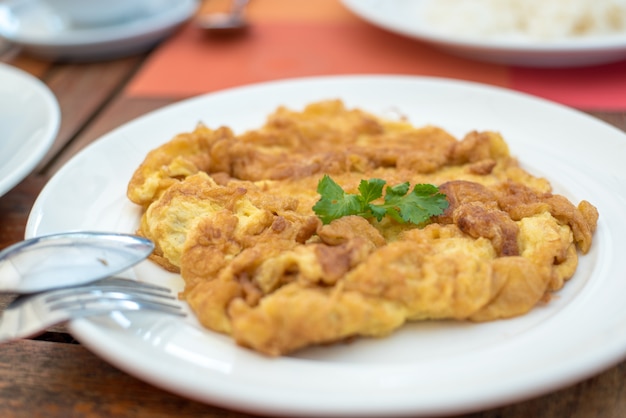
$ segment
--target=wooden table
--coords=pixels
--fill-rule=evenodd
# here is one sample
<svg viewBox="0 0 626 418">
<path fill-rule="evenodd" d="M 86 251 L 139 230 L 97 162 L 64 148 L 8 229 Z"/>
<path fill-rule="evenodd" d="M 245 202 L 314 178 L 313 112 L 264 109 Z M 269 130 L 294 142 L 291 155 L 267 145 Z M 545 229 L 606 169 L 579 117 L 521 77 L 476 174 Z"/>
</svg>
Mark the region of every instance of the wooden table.
<svg viewBox="0 0 626 418">
<path fill-rule="evenodd" d="M 165 392 L 134 378 L 102 361 L 80 345 L 60 326 L 38 337 L 0 345 L 0 417 L 16 417 L 243 417 L 250 416 L 191 401 Z M 0 250 L 22 239 L 31 206 L 48 179 L 79 150 L 113 128 L 140 115 L 177 100 L 173 98 L 132 98 L 123 94 L 123 88 L 149 55 L 145 54 L 111 61 L 82 64 L 45 62 L 19 53 L 8 52 L 0 60 L 32 73 L 45 82 L 58 98 L 63 117 L 58 137 L 53 147 L 33 173 L 0 199 Z M 550 417 L 626 417 L 626 361 L 577 385 L 529 401 L 463 416 L 478 418 L 496 417 L 507 418 Z M 594 115 L 626 132 L 626 112 L 591 112 Z M 0 310 L 9 302 L 11 296 L 0 296 Z"/>
</svg>

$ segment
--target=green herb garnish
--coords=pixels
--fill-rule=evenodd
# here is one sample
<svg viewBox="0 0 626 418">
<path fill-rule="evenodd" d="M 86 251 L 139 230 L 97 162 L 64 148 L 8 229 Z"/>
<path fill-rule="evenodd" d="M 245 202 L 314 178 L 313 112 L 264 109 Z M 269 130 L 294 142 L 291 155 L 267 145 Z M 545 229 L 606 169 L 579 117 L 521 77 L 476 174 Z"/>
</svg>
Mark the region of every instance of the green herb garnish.
<svg viewBox="0 0 626 418">
<path fill-rule="evenodd" d="M 386 215 L 401 223 L 423 224 L 433 216 L 441 214 L 449 206 L 445 194 L 440 193 L 436 186 L 429 184 L 417 184 L 409 194 L 410 182 L 386 187 L 383 204 L 376 204 L 371 202 L 382 197 L 386 181 L 381 179 L 361 180 L 358 189 L 361 194 L 348 194 L 327 174 L 318 183 L 317 191 L 322 197 L 312 208 L 325 225 L 343 216 L 356 215 L 364 217 L 374 217 L 380 222 Z"/>
</svg>

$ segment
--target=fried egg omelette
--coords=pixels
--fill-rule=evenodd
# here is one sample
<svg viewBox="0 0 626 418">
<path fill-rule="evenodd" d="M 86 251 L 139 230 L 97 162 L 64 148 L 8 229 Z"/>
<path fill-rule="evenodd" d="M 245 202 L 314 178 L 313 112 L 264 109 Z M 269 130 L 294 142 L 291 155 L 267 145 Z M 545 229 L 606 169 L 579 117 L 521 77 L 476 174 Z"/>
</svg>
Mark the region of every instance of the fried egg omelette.
<svg viewBox="0 0 626 418">
<path fill-rule="evenodd" d="M 482 322 L 518 316 L 549 300 L 576 272 L 579 253 L 588 253 L 599 216 L 595 206 L 584 200 L 575 205 L 562 195 L 553 194 L 549 181 L 526 172 L 509 152 L 506 142 L 497 132 L 470 132 L 460 139 L 435 126 L 415 127 L 405 120 L 387 120 L 359 109 L 348 109 L 340 99 L 311 103 L 299 111 L 281 107 L 268 116 L 263 126 L 237 135 L 228 127 L 211 128 L 202 124 L 149 152 L 128 183 L 127 198 L 144 208 L 138 233 L 154 241 L 156 249 L 151 259 L 167 270 L 180 273 L 186 285 L 182 295 L 205 328 L 230 335 L 240 345 L 270 356 L 284 355 L 311 345 L 327 344 L 357 337 L 384 337 L 408 321 L 446 319 Z M 383 179 L 388 183 L 435 184 L 448 200 L 448 208 L 422 225 L 348 215 L 324 225 L 312 209 L 320 197 L 316 185 L 325 174 L 331 176 L 346 192 L 355 193 L 362 179 Z"/>
</svg>

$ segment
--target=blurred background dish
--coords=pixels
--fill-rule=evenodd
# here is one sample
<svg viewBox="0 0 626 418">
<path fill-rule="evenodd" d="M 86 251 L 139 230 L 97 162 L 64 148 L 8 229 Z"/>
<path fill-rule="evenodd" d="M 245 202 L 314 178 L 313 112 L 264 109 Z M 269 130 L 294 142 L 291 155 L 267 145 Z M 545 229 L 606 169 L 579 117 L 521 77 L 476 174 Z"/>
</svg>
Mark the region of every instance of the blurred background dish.
<svg viewBox="0 0 626 418">
<path fill-rule="evenodd" d="M 112 25 L 118 24 L 125 21 L 135 20 L 150 12 L 152 0 L 108 0 L 104 1 L 100 0 L 39 0 L 45 3 L 53 9 L 55 13 L 75 27 L 90 27 Z"/>
<path fill-rule="evenodd" d="M 148 0 L 143 3 L 144 11 L 140 17 L 124 20 L 114 24 L 89 27 L 75 25 L 42 0 L 10 0 L 0 4 L 0 36 L 22 47 L 27 53 L 47 59 L 84 61 L 116 58 L 142 52 L 151 48 L 173 32 L 178 26 L 190 18 L 195 12 L 198 6 L 198 0 Z"/>
<path fill-rule="evenodd" d="M 41 160 L 54 142 L 60 125 L 61 116 L 58 103 L 54 95 L 41 81 L 17 68 L 0 63 L 0 196 L 4 195 L 30 173 Z"/>
<path fill-rule="evenodd" d="M 449 19 L 437 19 L 436 14 L 446 13 L 441 8 L 451 2 L 435 4 L 435 0 L 342 0 L 343 5 L 365 21 L 389 31 L 429 43 L 452 54 L 481 61 L 530 67 L 574 67 L 595 65 L 619 61 L 626 59 L 626 27 L 622 32 L 591 34 L 585 36 L 557 37 L 542 39 L 536 37 L 494 33 L 493 36 L 482 36 L 478 33 L 468 33 L 465 27 L 459 27 L 458 31 L 450 30 L 450 24 L 454 23 L 454 13 L 460 18 L 458 22 L 467 21 L 472 10 L 467 9 L 468 4 L 461 2 L 450 11 Z M 614 20 L 626 26 L 626 17 L 613 14 Z M 488 0 L 477 6 L 487 7 L 491 5 Z M 617 12 L 623 13 L 617 5 L 611 5 Z M 485 25 L 486 17 L 483 12 L 480 17 Z M 521 10 L 529 5 L 519 2 Z M 492 5 L 498 5 L 498 1 L 491 1 Z M 583 1 L 577 1 L 578 5 L 582 7 Z M 554 0 L 550 7 L 556 7 Z M 589 4 L 594 5 L 592 0 Z"/>
</svg>

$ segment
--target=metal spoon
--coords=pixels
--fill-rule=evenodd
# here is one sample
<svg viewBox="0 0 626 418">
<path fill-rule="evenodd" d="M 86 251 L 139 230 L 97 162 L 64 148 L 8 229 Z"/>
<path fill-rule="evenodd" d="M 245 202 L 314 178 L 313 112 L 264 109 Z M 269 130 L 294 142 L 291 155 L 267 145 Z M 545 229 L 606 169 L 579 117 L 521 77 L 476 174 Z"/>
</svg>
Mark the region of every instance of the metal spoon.
<svg viewBox="0 0 626 418">
<path fill-rule="evenodd" d="M 233 0 L 232 7 L 229 13 L 213 13 L 201 15 L 197 19 L 198 26 L 211 34 L 220 35 L 232 35 L 243 31 L 248 28 L 248 23 L 244 16 L 244 12 L 249 0 Z"/>
<path fill-rule="evenodd" d="M 0 251 L 0 292 L 25 293 L 32 293 L 57 288 L 80 285 L 108 277 L 126 270 L 149 256 L 154 249 L 154 244 L 149 240 L 135 235 L 86 231 L 54 234 L 33 238 L 20 242 Z"/>
</svg>

